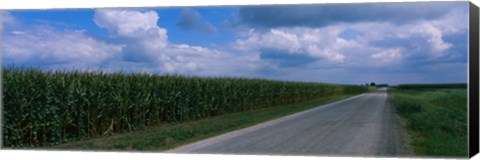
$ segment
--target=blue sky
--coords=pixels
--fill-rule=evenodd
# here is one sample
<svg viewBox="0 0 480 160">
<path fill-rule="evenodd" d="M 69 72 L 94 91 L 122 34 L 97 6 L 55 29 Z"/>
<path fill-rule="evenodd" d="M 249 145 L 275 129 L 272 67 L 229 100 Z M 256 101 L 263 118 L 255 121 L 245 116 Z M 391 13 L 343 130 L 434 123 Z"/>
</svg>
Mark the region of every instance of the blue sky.
<svg viewBox="0 0 480 160">
<path fill-rule="evenodd" d="M 312 5 L 296 5 L 200 7 L 129 8 L 66 10 L 19 10 L 2 12 L 2 60 L 3 66 L 13 65 L 38 67 L 46 69 L 66 69 L 114 72 L 118 71 L 192 75 L 197 76 L 221 76 L 259 78 L 295 81 L 306 81 L 349 84 L 363 84 L 371 82 L 395 84 L 406 83 L 446 83 L 467 81 L 468 2 L 416 2 L 409 3 L 332 4 Z"/>
</svg>

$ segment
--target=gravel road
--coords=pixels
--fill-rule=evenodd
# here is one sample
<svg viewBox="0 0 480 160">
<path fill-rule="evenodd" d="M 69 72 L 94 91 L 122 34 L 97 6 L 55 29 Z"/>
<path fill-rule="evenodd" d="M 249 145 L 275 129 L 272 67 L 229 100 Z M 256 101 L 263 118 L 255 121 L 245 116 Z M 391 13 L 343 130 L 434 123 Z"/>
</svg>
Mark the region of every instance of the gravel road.
<svg viewBox="0 0 480 160">
<path fill-rule="evenodd" d="M 408 135 L 402 127 L 402 122 L 395 112 L 394 106 L 392 105 L 385 89 L 380 89 L 376 91 L 367 93 L 318 107 L 308 110 L 239 130 L 183 146 L 167 151 L 173 153 L 209 153 L 232 154 L 281 155 L 314 155 L 337 156 L 379 156 L 383 157 L 400 156 L 409 156 L 413 154 L 408 144 Z"/>
</svg>

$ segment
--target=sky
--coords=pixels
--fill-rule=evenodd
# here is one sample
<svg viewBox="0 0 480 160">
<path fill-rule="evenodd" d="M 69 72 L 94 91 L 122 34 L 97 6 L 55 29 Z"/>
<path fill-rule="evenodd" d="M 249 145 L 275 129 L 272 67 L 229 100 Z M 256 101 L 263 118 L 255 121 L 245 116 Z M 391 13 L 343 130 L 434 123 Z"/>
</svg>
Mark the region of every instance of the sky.
<svg viewBox="0 0 480 160">
<path fill-rule="evenodd" d="M 295 5 L 231 6 L 193 7 L 127 8 L 76 9 L 52 10 L 18 10 L 2 11 L 2 66 L 36 67 L 48 70 L 71 70 L 117 72 L 131 72 L 161 74 L 176 74 L 194 76 L 236 77 L 346 84 L 363 84 L 372 82 L 393 84 L 416 83 L 448 83 L 467 82 L 468 2 L 412 2 L 408 3 L 370 3 Z"/>
</svg>

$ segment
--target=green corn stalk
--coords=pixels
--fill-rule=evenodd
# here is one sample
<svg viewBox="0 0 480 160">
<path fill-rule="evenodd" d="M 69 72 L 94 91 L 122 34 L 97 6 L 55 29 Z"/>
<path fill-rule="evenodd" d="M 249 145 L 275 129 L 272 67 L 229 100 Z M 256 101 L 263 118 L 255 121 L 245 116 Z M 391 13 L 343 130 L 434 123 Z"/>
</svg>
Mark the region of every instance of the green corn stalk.
<svg viewBox="0 0 480 160">
<path fill-rule="evenodd" d="M 11 66 L 3 69 L 3 100 L 4 104 L 3 113 L 3 147 L 29 147 L 48 146 L 106 135 L 127 132 L 162 123 L 174 123 L 205 118 L 228 113 L 259 109 L 287 104 L 297 103 L 335 95 L 363 93 L 369 90 L 364 86 L 345 85 L 299 82 L 277 81 L 258 79 L 211 77 L 191 77 L 175 75 L 156 75 L 125 73 L 85 72 L 77 71 L 46 71 L 35 68 L 20 68 Z"/>
</svg>

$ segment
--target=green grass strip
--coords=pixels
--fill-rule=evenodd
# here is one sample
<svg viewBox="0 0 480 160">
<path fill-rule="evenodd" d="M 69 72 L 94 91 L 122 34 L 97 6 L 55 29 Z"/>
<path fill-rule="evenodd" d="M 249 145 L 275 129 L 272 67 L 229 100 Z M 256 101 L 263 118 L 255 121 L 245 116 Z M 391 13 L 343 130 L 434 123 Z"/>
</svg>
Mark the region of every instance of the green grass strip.
<svg viewBox="0 0 480 160">
<path fill-rule="evenodd" d="M 453 89 L 391 89 L 391 95 L 393 96 L 396 107 L 399 114 L 406 123 L 406 127 L 411 136 L 411 145 L 413 146 L 415 154 L 423 156 L 446 157 L 465 157 L 468 155 L 467 136 L 467 92 L 465 88 Z"/>
<path fill-rule="evenodd" d="M 45 149 L 91 150 L 105 150 L 138 151 L 159 151 L 171 149 L 178 146 L 215 136 L 228 132 L 248 127 L 263 122 L 295 113 L 333 102 L 353 96 L 354 95 L 342 95 L 329 97 L 297 104 L 285 105 L 260 109 L 256 110 L 226 114 L 204 119 L 173 124 L 164 124 L 148 128 L 144 130 L 98 138 L 70 143 L 63 144 Z"/>
</svg>

